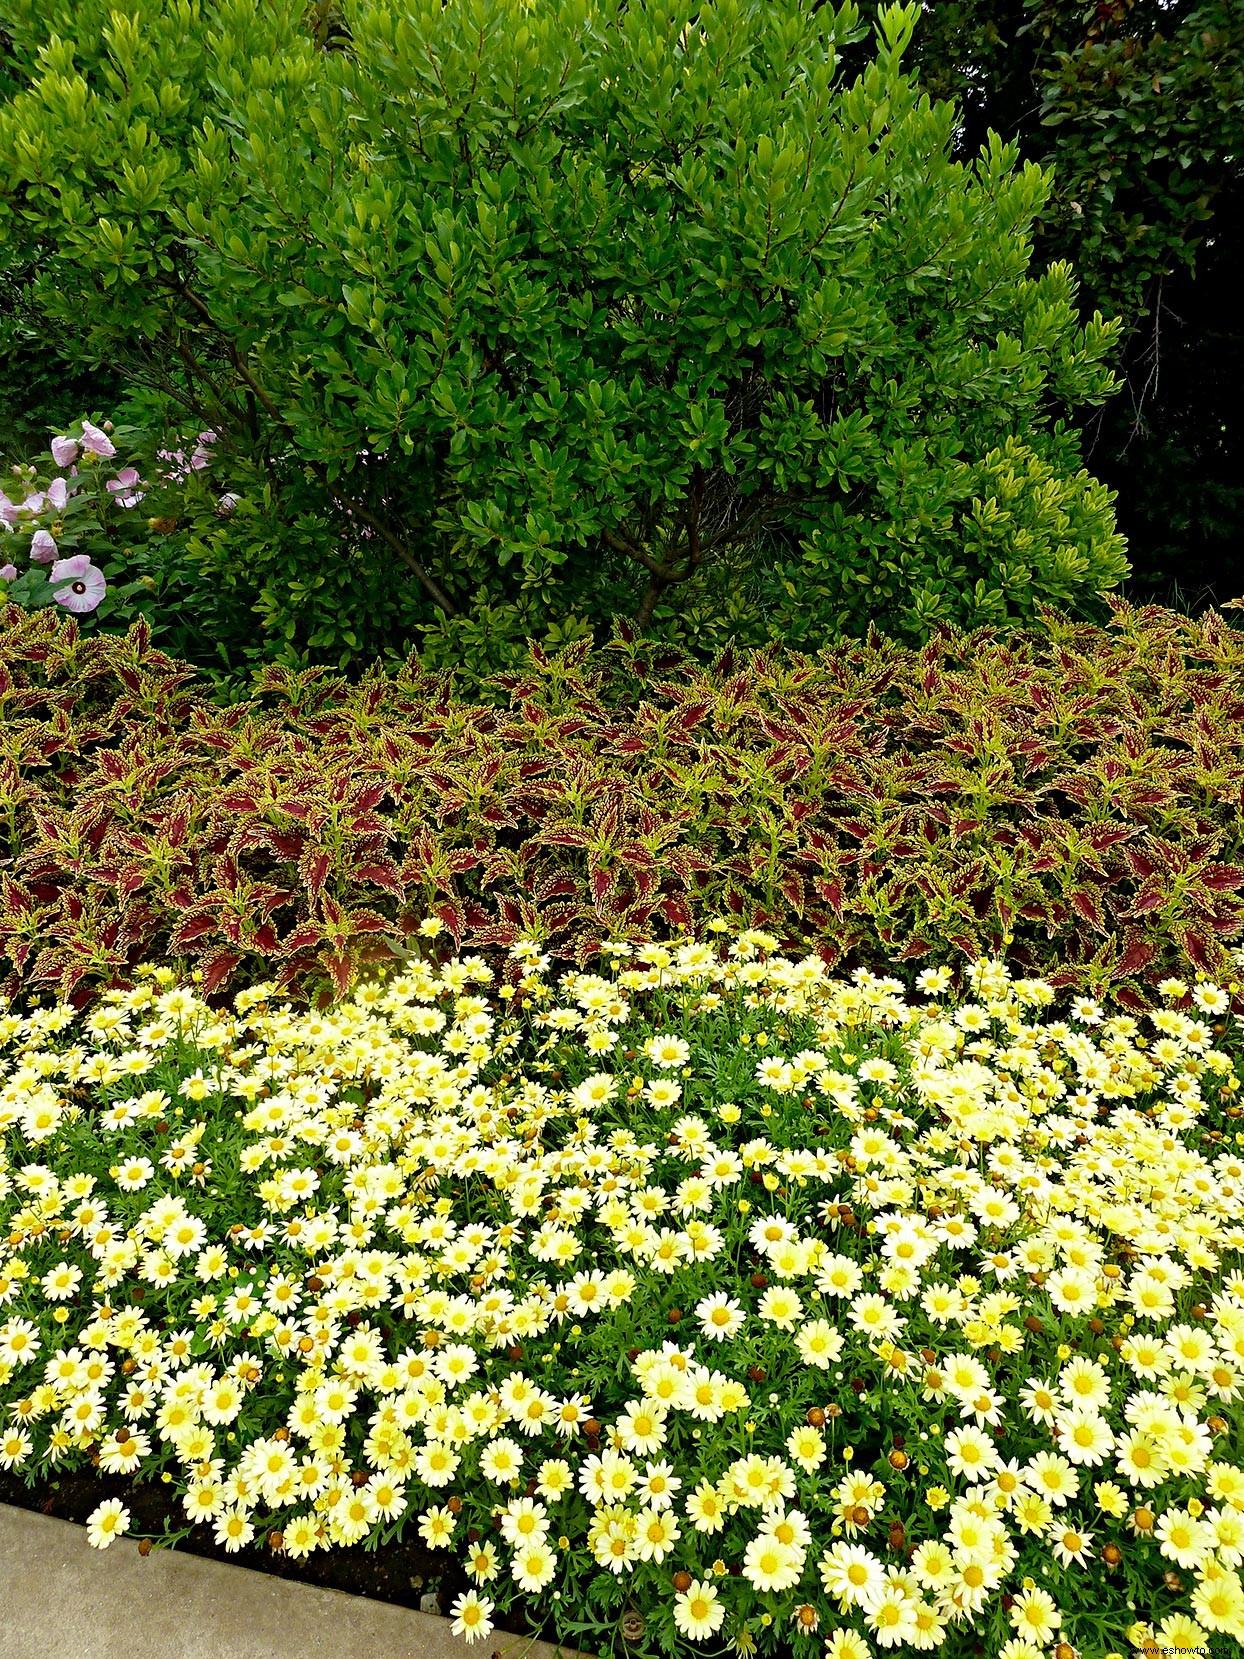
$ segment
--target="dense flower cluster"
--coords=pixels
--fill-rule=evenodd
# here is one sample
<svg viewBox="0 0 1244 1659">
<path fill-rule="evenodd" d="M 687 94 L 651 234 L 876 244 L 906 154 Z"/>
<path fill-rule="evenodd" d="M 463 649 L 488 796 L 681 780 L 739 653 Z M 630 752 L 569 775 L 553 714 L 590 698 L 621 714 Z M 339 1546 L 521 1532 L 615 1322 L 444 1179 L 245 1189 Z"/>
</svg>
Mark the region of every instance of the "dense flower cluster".
<svg viewBox="0 0 1244 1659">
<path fill-rule="evenodd" d="M 519 1599 L 587 1646 L 629 1608 L 643 1609 L 646 1644 L 669 1653 L 706 1639 L 745 1655 L 798 1643 L 834 1659 L 938 1651 L 1019 1659 L 1244 1640 L 1244 1271 L 1244 1174 L 1233 1058 L 1212 1043 L 1228 992 L 1171 980 L 1143 1020 L 1076 998 L 1066 1019 L 1042 1019 L 1055 993 L 988 960 L 969 970 L 974 999 L 944 1007 L 945 969 L 921 973 L 917 1007 L 894 978 L 830 981 L 820 960 L 770 957 L 774 939 L 750 930 L 720 955 L 709 945 L 611 947 L 613 975 L 568 974 L 554 987 L 534 941 L 514 947 L 515 983 L 481 995 L 494 976 L 479 957 L 416 966 L 324 1012 L 297 1012 L 257 985 L 219 1013 L 156 969 L 81 1022 L 67 1006 L 0 1018 L 0 1466 L 34 1475 L 90 1458 L 106 1473 L 169 1474 L 185 1516 L 234 1550 L 263 1535 L 291 1556 L 403 1531 L 460 1551 L 476 1587 L 457 1601 L 455 1628 L 475 1638 Z M 92 1516 L 91 1543 L 105 1545 L 131 1523 L 123 1503 Z"/>
<path fill-rule="evenodd" d="M 111 505 L 127 511 L 139 507 L 147 490 L 136 467 L 122 466 L 98 488 L 97 468 L 117 456 L 113 422 L 105 421 L 102 427 L 83 417 L 69 433 L 51 438 L 50 451 L 57 474 L 49 477 L 32 463 L 12 469 L 22 488 L 20 499 L 12 499 L 0 488 L 0 525 L 13 535 L 30 538 L 26 548 L 31 567 L 46 566 L 51 600 L 76 616 L 98 611 L 109 589 L 107 571 L 90 556 L 107 546 L 103 523 Z M 200 431 L 188 457 L 183 450 L 157 449 L 158 477 L 164 484 L 178 484 L 210 465 L 217 433 Z M 0 555 L 0 583 L 7 585 L 19 582 L 19 566 Z M 234 510 L 238 497 L 225 494 L 216 508 L 225 517 Z M 92 550 L 64 556 L 61 543 L 75 545 L 86 540 Z M 30 603 L 40 589 L 17 589 L 23 602 Z"/>
</svg>

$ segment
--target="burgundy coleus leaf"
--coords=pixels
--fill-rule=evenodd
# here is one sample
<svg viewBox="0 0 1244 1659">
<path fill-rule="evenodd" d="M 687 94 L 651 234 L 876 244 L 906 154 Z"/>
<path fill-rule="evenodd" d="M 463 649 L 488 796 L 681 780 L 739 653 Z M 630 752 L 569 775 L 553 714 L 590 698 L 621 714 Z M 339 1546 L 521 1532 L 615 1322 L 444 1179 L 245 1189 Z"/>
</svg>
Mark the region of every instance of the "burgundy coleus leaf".
<svg viewBox="0 0 1244 1659">
<path fill-rule="evenodd" d="M 203 976 L 202 989 L 203 995 L 210 995 L 220 987 L 240 964 L 243 959 L 241 952 L 219 949 L 210 953 L 203 959 L 202 970 Z"/>
<path fill-rule="evenodd" d="M 170 940 L 170 948 L 173 953 L 216 930 L 219 925 L 219 919 L 214 907 L 210 909 L 197 909 L 185 918 L 175 930 Z"/>
<path fill-rule="evenodd" d="M 540 881 L 534 888 L 534 896 L 537 902 L 541 904 L 552 898 L 563 897 L 572 897 L 580 892 L 581 886 L 579 879 L 563 874 Z"/>
<path fill-rule="evenodd" d="M 332 866 L 332 856 L 325 852 L 310 851 L 305 853 L 299 863 L 299 872 L 313 899 L 319 899 Z"/>
<path fill-rule="evenodd" d="M 590 888 L 594 905 L 600 910 L 617 887 L 618 871 L 593 864 L 589 876 Z"/>
<path fill-rule="evenodd" d="M 392 921 L 366 908 L 351 910 L 345 913 L 342 931 L 354 934 L 371 934 L 391 931 Z"/>
<path fill-rule="evenodd" d="M 1135 877 L 1142 882 L 1148 880 L 1155 874 L 1158 867 L 1155 861 L 1134 845 L 1130 845 L 1125 850 L 1125 857 Z"/>
<path fill-rule="evenodd" d="M 325 929 L 317 922 L 309 921 L 301 924 L 287 935 L 280 947 L 284 954 L 290 955 L 295 952 L 307 949 L 320 943 L 325 936 Z"/>
<path fill-rule="evenodd" d="M 696 703 L 683 708 L 676 720 L 676 726 L 685 732 L 692 730 L 703 721 L 712 710 L 712 703 Z"/>
<path fill-rule="evenodd" d="M 1103 925 L 1101 910 L 1096 895 L 1089 889 L 1081 887 L 1073 891 L 1069 897 L 1069 903 L 1078 915 L 1097 929 L 1101 929 Z"/>
<path fill-rule="evenodd" d="M 462 905 L 452 898 L 442 898 L 432 905 L 431 914 L 441 920 L 452 936 L 456 947 L 460 943 L 465 927 L 465 917 Z"/>
<path fill-rule="evenodd" d="M 1190 929 L 1182 933 L 1182 944 L 1185 952 L 1189 959 L 1198 970 L 1207 973 L 1211 971 L 1208 941 L 1201 935 Z"/>
<path fill-rule="evenodd" d="M 593 838 L 586 830 L 569 827 L 542 831 L 538 837 L 539 844 L 545 846 L 562 846 L 578 850 L 585 850 L 592 845 Z"/>
<path fill-rule="evenodd" d="M 370 811 L 357 814 L 347 822 L 346 827 L 351 834 L 358 836 L 389 836 L 392 826 Z"/>
<path fill-rule="evenodd" d="M 1139 972 L 1153 960 L 1157 953 L 1156 948 L 1152 942 L 1134 934 L 1128 936 L 1124 949 L 1116 961 L 1114 971 L 1117 976 L 1121 977 Z"/>
<path fill-rule="evenodd" d="M 348 990 L 354 973 L 355 963 L 352 953 L 345 951 L 334 951 L 323 954 L 319 959 L 319 965 L 328 972 L 338 997 L 344 997 Z"/>
<path fill-rule="evenodd" d="M 662 898 L 655 908 L 673 926 L 688 927 L 692 922 L 692 915 L 685 896 L 673 894 Z"/>
<path fill-rule="evenodd" d="M 1138 832 L 1135 828 L 1104 825 L 1091 825 L 1084 830 L 1085 838 L 1097 852 L 1103 852 L 1120 843 L 1131 840 Z"/>
<path fill-rule="evenodd" d="M 1115 998 L 1120 1004 L 1135 1014 L 1142 1014 L 1147 1012 L 1151 1005 L 1144 996 L 1129 987 L 1123 986 L 1114 989 L 1113 994 Z"/>
<path fill-rule="evenodd" d="M 1215 892 L 1232 891 L 1244 885 L 1244 868 L 1227 864 L 1209 864 L 1198 873 L 1199 884 Z"/>
<path fill-rule="evenodd" d="M 1169 892 L 1161 883 L 1149 883 L 1140 890 L 1131 901 L 1129 913 L 1134 915 L 1147 913 L 1164 908 L 1169 899 Z"/>
<path fill-rule="evenodd" d="M 390 859 L 381 862 L 362 865 L 351 872 L 354 879 L 371 883 L 391 892 L 398 898 L 404 897 L 405 889 L 396 865 Z"/>
<path fill-rule="evenodd" d="M 802 916 L 804 912 L 806 895 L 803 881 L 797 872 L 791 871 L 781 877 L 779 881 L 779 889 L 797 915 Z"/>
</svg>

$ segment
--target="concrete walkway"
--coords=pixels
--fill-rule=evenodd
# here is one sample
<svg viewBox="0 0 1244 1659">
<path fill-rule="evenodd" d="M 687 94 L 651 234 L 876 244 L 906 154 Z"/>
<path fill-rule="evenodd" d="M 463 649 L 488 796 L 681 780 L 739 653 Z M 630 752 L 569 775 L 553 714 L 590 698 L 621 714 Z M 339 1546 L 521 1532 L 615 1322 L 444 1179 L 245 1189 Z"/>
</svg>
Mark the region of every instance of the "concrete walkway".
<svg viewBox="0 0 1244 1659">
<path fill-rule="evenodd" d="M 172 1550 L 155 1549 L 144 1559 L 133 1541 L 122 1538 L 101 1552 L 88 1547 L 84 1527 L 0 1504 L 0 1659 L 467 1659 L 557 1659 L 559 1649 L 499 1632 L 471 1646 L 451 1634 L 449 1620 L 374 1600 L 304 1585 Z M 563 1648 L 559 1659 L 579 1659 Z"/>
</svg>

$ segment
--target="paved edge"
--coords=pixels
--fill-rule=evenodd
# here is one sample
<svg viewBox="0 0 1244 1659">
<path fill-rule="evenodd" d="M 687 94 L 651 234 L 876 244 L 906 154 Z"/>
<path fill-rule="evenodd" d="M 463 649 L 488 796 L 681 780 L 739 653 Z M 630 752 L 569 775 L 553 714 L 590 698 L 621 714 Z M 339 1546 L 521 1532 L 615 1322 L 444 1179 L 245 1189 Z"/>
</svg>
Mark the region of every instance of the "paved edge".
<svg viewBox="0 0 1244 1659">
<path fill-rule="evenodd" d="M 384 1602 L 303 1584 L 175 1550 L 157 1548 L 142 1558 L 135 1541 L 122 1538 L 101 1551 L 90 1549 L 81 1526 L 0 1503 L 0 1659 L 467 1659 L 583 1659 L 572 1651 L 499 1631 L 472 1645 L 453 1635 L 449 1620 Z"/>
</svg>

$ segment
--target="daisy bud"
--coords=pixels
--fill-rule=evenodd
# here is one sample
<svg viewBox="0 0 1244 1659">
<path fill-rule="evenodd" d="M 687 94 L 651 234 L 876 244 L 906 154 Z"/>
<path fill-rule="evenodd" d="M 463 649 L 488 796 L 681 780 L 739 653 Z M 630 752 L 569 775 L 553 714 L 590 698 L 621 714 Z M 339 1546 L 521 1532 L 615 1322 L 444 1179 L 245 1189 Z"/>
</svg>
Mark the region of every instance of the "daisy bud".
<svg viewBox="0 0 1244 1659">
<path fill-rule="evenodd" d="M 673 1588 L 678 1593 L 684 1593 L 689 1589 L 692 1582 L 691 1575 L 683 1570 L 673 1574 Z"/>
</svg>

